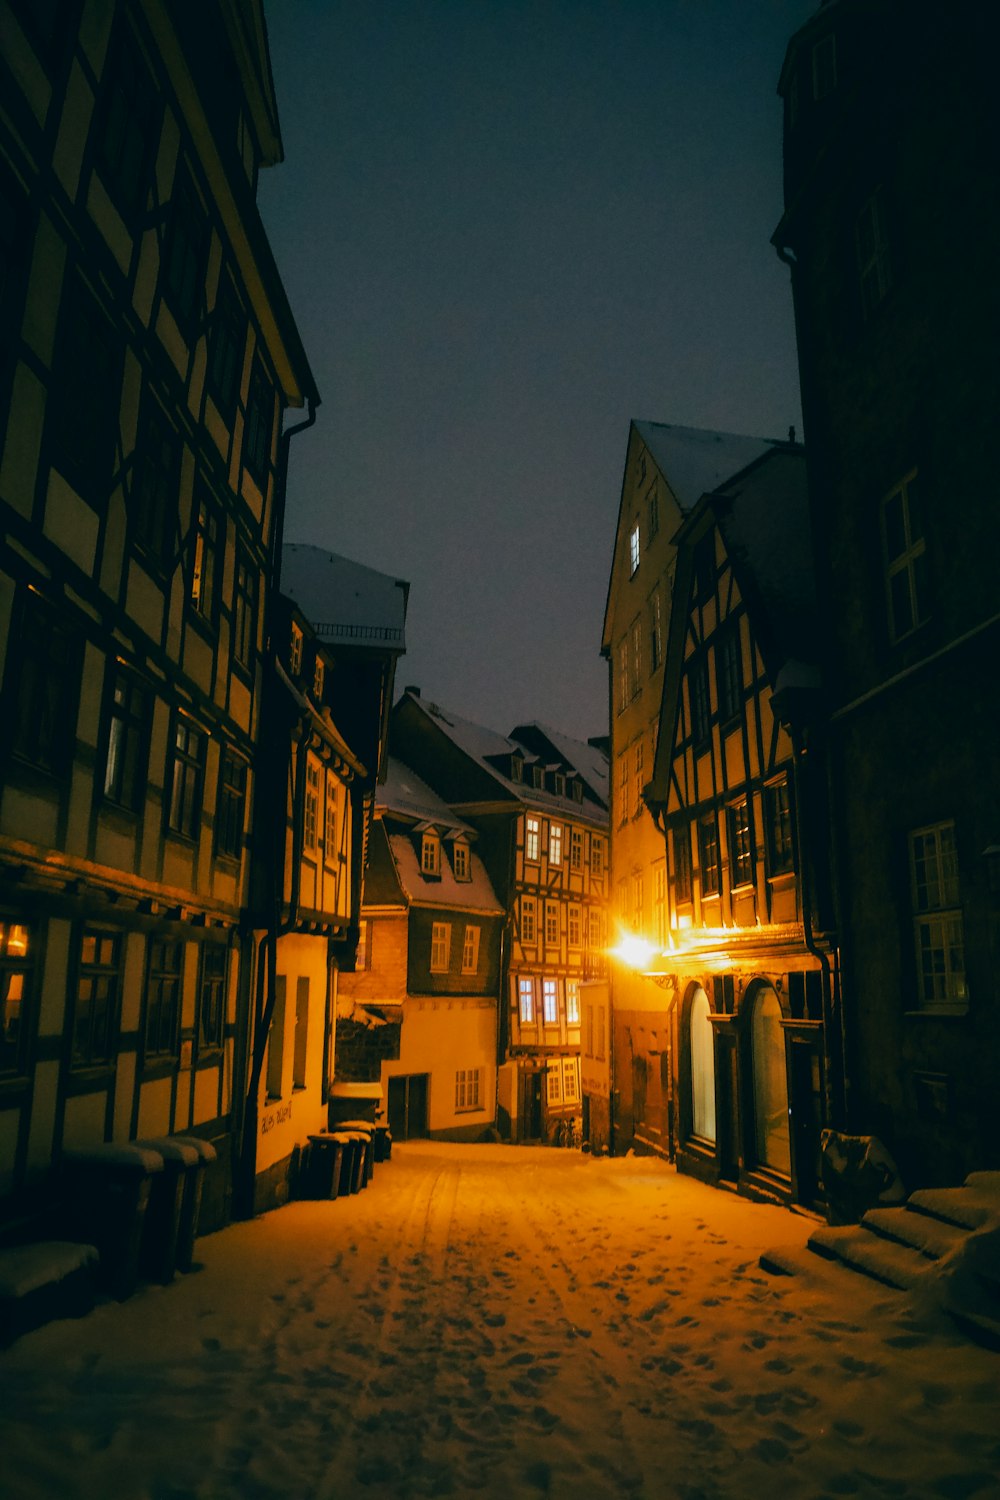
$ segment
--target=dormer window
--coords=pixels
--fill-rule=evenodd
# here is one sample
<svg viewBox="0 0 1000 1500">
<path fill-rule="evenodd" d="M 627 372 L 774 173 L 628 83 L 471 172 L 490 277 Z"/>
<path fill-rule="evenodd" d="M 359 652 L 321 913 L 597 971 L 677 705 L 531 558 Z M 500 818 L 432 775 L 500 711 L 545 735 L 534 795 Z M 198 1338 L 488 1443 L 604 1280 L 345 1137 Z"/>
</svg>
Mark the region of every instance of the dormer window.
<svg viewBox="0 0 1000 1500">
<path fill-rule="evenodd" d="M 298 677 L 301 672 L 302 663 L 303 635 L 301 628 L 293 622 L 291 626 L 289 649 L 289 664 L 291 677 Z"/>
<path fill-rule="evenodd" d="M 511 759 L 511 778 L 514 782 L 521 783 L 523 780 L 523 774 L 524 764 L 522 758 L 518 755 L 513 755 Z"/>
<path fill-rule="evenodd" d="M 544 789 L 544 768 L 537 764 L 532 767 L 532 783 L 534 788 L 539 789 Z"/>
<path fill-rule="evenodd" d="M 470 867 L 470 855 L 469 846 L 463 841 L 456 841 L 453 846 L 453 867 L 456 880 L 467 881 L 471 878 Z"/>
<path fill-rule="evenodd" d="M 318 652 L 314 661 L 313 684 L 313 696 L 317 703 L 322 703 L 325 683 L 325 665 Z"/>
<path fill-rule="evenodd" d="M 578 803 L 582 803 L 583 797 L 583 788 L 582 783 L 578 780 L 574 780 L 572 787 L 572 793 L 573 797 Z"/>
<path fill-rule="evenodd" d="M 564 774 L 560 773 L 556 773 L 554 779 L 555 793 L 560 796 L 564 796 L 566 792 L 566 779 Z"/>
<path fill-rule="evenodd" d="M 434 832 L 425 832 L 422 837 L 421 856 L 421 870 L 424 875 L 431 875 L 435 876 L 440 874 L 440 840 L 438 834 Z"/>
</svg>

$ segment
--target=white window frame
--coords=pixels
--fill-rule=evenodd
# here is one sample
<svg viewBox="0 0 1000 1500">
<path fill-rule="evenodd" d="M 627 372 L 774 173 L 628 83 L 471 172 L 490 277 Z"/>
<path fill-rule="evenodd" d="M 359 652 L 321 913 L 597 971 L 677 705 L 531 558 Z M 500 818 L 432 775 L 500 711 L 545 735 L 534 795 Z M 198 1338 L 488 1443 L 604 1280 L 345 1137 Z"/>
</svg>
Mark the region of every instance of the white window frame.
<svg viewBox="0 0 1000 1500">
<path fill-rule="evenodd" d="M 523 944 L 535 944 L 537 940 L 537 909 L 536 898 L 532 896 L 522 895 L 520 899 L 520 939 Z"/>
<path fill-rule="evenodd" d="M 294 621 L 290 628 L 289 658 L 290 675 L 294 678 L 300 676 L 302 665 L 303 643 L 303 631 Z"/>
<path fill-rule="evenodd" d="M 926 546 L 924 536 L 913 531 L 916 524 L 913 513 L 919 506 L 910 503 L 917 490 L 917 471 L 913 470 L 883 498 L 881 509 L 883 555 L 885 572 L 886 602 L 890 639 L 894 644 L 907 638 L 927 620 L 926 597 L 922 598 L 917 579 L 918 560 L 925 556 Z M 903 549 L 892 558 L 889 554 L 889 529 L 887 519 L 889 507 L 899 497 L 903 534 Z M 894 602 L 894 588 L 899 578 L 904 578 L 905 593 L 910 615 L 910 623 L 903 628 L 898 627 Z"/>
<path fill-rule="evenodd" d="M 471 879 L 471 866 L 469 845 L 463 840 L 456 840 L 452 845 L 453 857 L 453 866 L 455 879 L 461 881 L 467 881 Z"/>
<path fill-rule="evenodd" d="M 544 940 L 547 947 L 558 946 L 560 934 L 560 903 L 546 900 L 544 904 Z"/>
<path fill-rule="evenodd" d="M 639 569 L 641 550 L 640 523 L 636 519 L 629 532 L 629 563 L 630 569 L 629 576 L 633 577 Z"/>
<path fill-rule="evenodd" d="M 968 994 L 965 972 L 964 933 L 954 821 L 945 821 L 912 830 L 908 836 L 917 984 L 916 1009 L 923 1012 L 961 1014 L 968 1010 Z"/>
<path fill-rule="evenodd" d="M 475 975 L 478 971 L 479 965 L 480 931 L 480 926 L 468 924 L 465 928 L 463 942 L 462 973 Z"/>
<path fill-rule="evenodd" d="M 578 949 L 582 947 L 583 924 L 582 919 L 582 909 L 579 904 L 573 903 L 568 905 L 567 914 L 567 940 L 569 949 Z"/>
<path fill-rule="evenodd" d="M 584 837 L 582 829 L 572 828 L 570 835 L 570 869 L 577 871 L 582 870 L 584 853 Z"/>
<path fill-rule="evenodd" d="M 578 1059 L 574 1057 L 564 1057 L 562 1061 L 562 1068 L 563 1098 L 565 1103 L 569 1104 L 580 1101 L 579 1073 Z"/>
<path fill-rule="evenodd" d="M 580 983 L 579 979 L 571 977 L 565 980 L 566 996 L 566 1013 L 567 1025 L 576 1026 L 580 1025 Z"/>
<path fill-rule="evenodd" d="M 313 852 L 317 851 L 319 834 L 319 817 L 321 770 L 320 763 L 307 753 L 305 793 L 303 815 L 303 840 L 305 849 Z"/>
<path fill-rule="evenodd" d="M 440 839 L 438 834 L 432 831 L 425 831 L 422 836 L 421 851 L 421 874 L 426 875 L 440 875 Z"/>
<path fill-rule="evenodd" d="M 538 863 L 540 859 L 541 835 L 541 818 L 531 814 L 525 816 L 525 833 L 524 856 L 526 863 Z"/>
<path fill-rule="evenodd" d="M 598 835 L 591 835 L 591 875 L 603 877 L 605 866 L 603 838 Z"/>
<path fill-rule="evenodd" d="M 534 1025 L 535 1015 L 534 980 L 533 976 L 518 976 L 518 1004 L 520 1021 L 522 1025 Z"/>
<path fill-rule="evenodd" d="M 325 681 L 325 664 L 318 651 L 314 661 L 313 682 L 313 696 L 317 703 L 322 703 Z"/>
<path fill-rule="evenodd" d="M 547 1026 L 557 1026 L 559 1022 L 558 981 L 553 978 L 542 978 L 542 1005 L 543 1023 Z"/>
<path fill-rule="evenodd" d="M 562 865 L 563 832 L 562 825 L 556 822 L 550 822 L 549 827 L 548 852 L 548 861 L 550 866 L 557 867 Z"/>
<path fill-rule="evenodd" d="M 450 961 L 451 923 L 435 922 L 432 925 L 432 936 L 430 962 L 430 973 L 448 973 Z"/>
<path fill-rule="evenodd" d="M 455 1079 L 455 1112 L 480 1111 L 483 1107 L 481 1100 L 482 1092 L 482 1068 L 456 1070 Z"/>
</svg>

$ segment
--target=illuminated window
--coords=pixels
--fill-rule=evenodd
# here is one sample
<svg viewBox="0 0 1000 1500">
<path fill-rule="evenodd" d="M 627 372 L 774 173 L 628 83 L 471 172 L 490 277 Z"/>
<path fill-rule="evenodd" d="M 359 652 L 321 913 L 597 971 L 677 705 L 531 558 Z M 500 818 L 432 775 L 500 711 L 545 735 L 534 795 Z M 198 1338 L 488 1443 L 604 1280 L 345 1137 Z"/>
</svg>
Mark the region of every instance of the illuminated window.
<svg viewBox="0 0 1000 1500">
<path fill-rule="evenodd" d="M 0 1075 L 20 1074 L 25 1070 L 28 1020 L 27 1009 L 33 957 L 33 945 L 30 928 L 0 917 Z"/>
<path fill-rule="evenodd" d="M 126 673 L 115 667 L 113 675 L 108 716 L 103 787 L 103 799 L 130 812 L 138 810 L 146 780 L 146 752 L 149 698 L 144 689 Z"/>
<path fill-rule="evenodd" d="M 540 855 L 540 820 L 537 816 L 527 815 L 525 822 L 525 859 L 530 862 L 538 862 Z"/>
<path fill-rule="evenodd" d="M 661 860 L 655 863 L 653 870 L 653 890 L 654 924 L 657 945 L 662 949 L 667 943 L 666 883 L 666 872 L 665 861 Z"/>
<path fill-rule="evenodd" d="M 321 705 L 323 700 L 325 681 L 325 663 L 317 651 L 314 659 L 313 670 L 313 696 L 315 701 Z"/>
<path fill-rule="evenodd" d="M 909 839 L 911 882 L 916 948 L 918 989 L 918 1008 L 937 1011 L 949 1010 L 963 1012 L 968 1008 L 965 972 L 963 918 L 960 904 L 958 864 L 954 822 L 943 822 L 913 831 Z"/>
<path fill-rule="evenodd" d="M 198 984 L 199 992 L 199 1053 L 219 1051 L 223 1044 L 226 1007 L 227 971 L 228 949 L 222 945 L 205 943 L 201 949 Z"/>
<path fill-rule="evenodd" d="M 161 1056 L 174 1055 L 177 1051 L 183 969 L 184 945 L 179 942 L 151 940 L 149 946 L 146 989 L 144 1049 L 146 1056 Z"/>
<path fill-rule="evenodd" d="M 188 597 L 192 610 L 207 623 L 213 621 L 216 615 L 218 578 L 222 537 L 224 533 L 217 507 L 203 490 L 196 502 L 189 552 L 189 582 Z"/>
<path fill-rule="evenodd" d="M 604 841 L 599 835 L 592 835 L 591 846 L 591 873 L 595 876 L 602 876 L 604 871 Z"/>
<path fill-rule="evenodd" d="M 455 1098 L 455 1111 L 477 1110 L 482 1108 L 481 1095 L 482 1069 L 465 1069 L 456 1071 Z"/>
<path fill-rule="evenodd" d="M 169 770 L 170 797 L 168 811 L 168 827 L 170 832 L 192 841 L 197 838 L 203 795 L 207 736 L 184 717 L 178 715 L 174 727 L 174 739 Z"/>
<path fill-rule="evenodd" d="M 232 642 L 234 658 L 242 666 L 248 668 L 252 667 L 256 645 L 258 572 L 256 568 L 242 551 L 238 551 L 235 570 L 233 608 Z"/>
<path fill-rule="evenodd" d="M 559 1060 L 557 1059 L 548 1064 L 546 1078 L 546 1097 L 548 1105 L 558 1105 L 562 1103 L 561 1069 Z"/>
<path fill-rule="evenodd" d="M 562 1059 L 563 1089 L 564 1103 L 572 1103 L 578 1101 L 580 1097 L 579 1080 L 579 1068 L 578 1059 L 574 1057 Z"/>
<path fill-rule="evenodd" d="M 307 761 L 304 806 L 304 845 L 307 850 L 316 851 L 318 846 L 321 773 L 321 766 L 310 757 Z"/>
<path fill-rule="evenodd" d="M 428 831 L 423 834 L 421 845 L 421 870 L 424 875 L 436 876 L 440 874 L 440 839 L 437 833 Z"/>
<path fill-rule="evenodd" d="M 720 721 L 725 724 L 735 718 L 740 712 L 743 703 L 741 650 L 738 626 L 730 626 L 719 634 L 715 649 L 716 682 Z"/>
<path fill-rule="evenodd" d="M 568 908 L 567 918 L 568 934 L 568 944 L 570 948 L 577 948 L 581 947 L 582 931 L 582 910 L 579 905 L 571 904 Z"/>
<path fill-rule="evenodd" d="M 562 862 L 562 846 L 563 830 L 561 825 L 556 823 L 550 823 L 549 830 L 548 861 L 551 866 L 559 866 Z"/>
<path fill-rule="evenodd" d="M 582 870 L 584 857 L 584 838 L 582 829 L 572 828 L 570 838 L 570 869 L 577 871 Z"/>
<path fill-rule="evenodd" d="M 688 1038 L 690 1054 L 691 1092 L 691 1127 L 693 1135 L 714 1143 L 716 1139 L 714 1032 L 709 1018 L 710 1008 L 706 992 L 699 986 L 692 996 L 688 1013 Z"/>
<path fill-rule="evenodd" d="M 882 506 L 883 540 L 890 639 L 894 642 L 904 639 L 928 617 L 925 545 L 917 477 L 914 472 L 884 500 Z"/>
<path fill-rule="evenodd" d="M 680 903 L 690 902 L 692 898 L 692 872 L 690 827 L 686 826 L 673 829 L 672 839 L 674 862 L 674 882 L 675 902 Z"/>
<path fill-rule="evenodd" d="M 452 847 L 453 866 L 455 878 L 460 881 L 467 881 L 471 878 L 469 845 L 460 840 L 456 840 Z"/>
<path fill-rule="evenodd" d="M 556 946 L 559 940 L 560 910 L 558 903 L 547 901 L 544 908 L 545 922 L 545 943 L 549 946 Z"/>
<path fill-rule="evenodd" d="M 450 959 L 451 926 L 447 923 L 440 923 L 434 922 L 432 926 L 432 936 L 430 969 L 432 973 L 444 973 L 448 971 Z"/>
<path fill-rule="evenodd" d="M 342 800 L 346 795 L 343 785 L 334 773 L 326 770 L 324 832 L 324 857 L 327 865 L 338 865 L 342 851 L 340 847 L 340 836 L 341 828 L 346 834 L 347 826 L 346 818 L 341 824 L 340 812 Z"/>
<path fill-rule="evenodd" d="M 718 829 L 715 814 L 711 813 L 699 820 L 698 827 L 701 885 L 702 896 L 717 895 L 720 889 L 720 875 Z"/>
<path fill-rule="evenodd" d="M 814 100 L 819 101 L 833 93 L 837 85 L 836 33 L 831 32 L 819 40 L 813 47 L 811 56 L 812 68 L 812 91 Z"/>
<path fill-rule="evenodd" d="M 640 558 L 640 528 L 637 520 L 630 531 L 629 543 L 630 576 L 634 576 L 639 566 Z"/>
<path fill-rule="evenodd" d="M 293 622 L 290 627 L 289 650 L 289 669 L 292 677 L 297 677 L 301 674 L 302 666 L 303 642 L 303 633 L 299 625 Z"/>
<path fill-rule="evenodd" d="M 546 1025 L 554 1025 L 558 1023 L 558 1011 L 557 980 L 546 978 L 543 982 L 543 1019 Z"/>
<path fill-rule="evenodd" d="M 872 316 L 887 296 L 891 285 L 891 270 L 882 190 L 878 189 L 866 202 L 856 222 L 855 237 L 863 313 L 866 320 Z"/>
<path fill-rule="evenodd" d="M 532 944 L 536 941 L 536 898 L 528 896 L 522 896 L 520 901 L 521 915 L 521 943 Z"/>
<path fill-rule="evenodd" d="M 222 753 L 219 776 L 219 788 L 215 820 L 216 853 L 234 860 L 242 859 L 246 800 L 249 766 L 243 758 L 227 747 Z"/>
<path fill-rule="evenodd" d="M 752 823 L 749 799 L 744 797 L 727 809 L 728 835 L 732 885 L 738 887 L 752 883 L 754 876 L 754 849 Z"/>
<path fill-rule="evenodd" d="M 764 788 L 765 815 L 767 828 L 768 873 L 772 876 L 790 871 L 793 867 L 793 836 L 790 805 L 790 791 L 787 777 Z"/>
<path fill-rule="evenodd" d="M 475 925 L 466 925 L 464 935 L 462 965 L 462 974 L 477 974 L 479 965 L 480 926 Z"/>
<path fill-rule="evenodd" d="M 566 981 L 566 1016 L 568 1025 L 579 1025 L 580 1021 L 579 986 L 579 980 L 569 977 Z"/>
<path fill-rule="evenodd" d="M 534 1022 L 534 979 L 529 976 L 521 976 L 518 981 L 519 1009 L 520 1019 L 523 1024 L 530 1024 Z"/>
</svg>

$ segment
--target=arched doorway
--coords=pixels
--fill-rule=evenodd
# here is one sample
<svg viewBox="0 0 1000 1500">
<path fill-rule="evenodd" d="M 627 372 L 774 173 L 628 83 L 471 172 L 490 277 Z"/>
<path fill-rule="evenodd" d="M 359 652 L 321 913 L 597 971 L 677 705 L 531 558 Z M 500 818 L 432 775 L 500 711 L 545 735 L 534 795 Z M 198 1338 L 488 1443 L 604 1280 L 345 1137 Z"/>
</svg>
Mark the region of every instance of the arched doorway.
<svg viewBox="0 0 1000 1500">
<path fill-rule="evenodd" d="M 771 985 L 762 985 L 753 996 L 750 1027 L 756 1160 L 758 1164 L 784 1176 L 790 1176 L 791 1168 L 785 1042 L 780 1001 Z"/>
<path fill-rule="evenodd" d="M 689 1004 L 688 1017 L 691 1081 L 691 1129 L 693 1135 L 714 1144 L 716 1139 L 715 1054 L 713 1029 L 709 1019 L 710 1005 L 705 991 L 699 986 L 694 990 Z"/>
</svg>

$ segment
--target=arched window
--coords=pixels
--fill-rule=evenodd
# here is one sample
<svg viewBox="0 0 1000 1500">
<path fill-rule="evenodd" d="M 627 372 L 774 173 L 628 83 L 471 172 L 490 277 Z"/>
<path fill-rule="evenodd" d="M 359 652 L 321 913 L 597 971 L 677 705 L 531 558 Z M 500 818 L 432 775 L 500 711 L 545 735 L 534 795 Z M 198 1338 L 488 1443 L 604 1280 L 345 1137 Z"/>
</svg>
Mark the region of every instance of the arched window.
<svg viewBox="0 0 1000 1500">
<path fill-rule="evenodd" d="M 777 996 L 771 986 L 763 986 L 754 998 L 751 1019 L 751 1041 L 756 1157 L 758 1163 L 786 1176 L 790 1175 L 790 1145 L 784 1033 L 781 1024 L 782 1013 Z"/>
<path fill-rule="evenodd" d="M 695 990 L 690 1003 L 688 1015 L 691 1070 L 691 1118 L 693 1135 L 714 1143 L 716 1138 L 714 1033 L 709 1018 L 709 1003 L 705 991 L 700 987 Z"/>
</svg>

